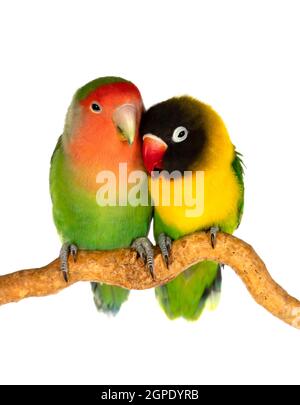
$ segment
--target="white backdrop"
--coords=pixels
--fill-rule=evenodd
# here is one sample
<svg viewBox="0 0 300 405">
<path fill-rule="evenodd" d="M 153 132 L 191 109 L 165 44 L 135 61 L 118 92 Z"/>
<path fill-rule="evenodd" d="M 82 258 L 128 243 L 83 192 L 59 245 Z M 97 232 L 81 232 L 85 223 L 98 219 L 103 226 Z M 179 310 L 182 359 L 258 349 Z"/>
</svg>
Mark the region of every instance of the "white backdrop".
<svg viewBox="0 0 300 405">
<path fill-rule="evenodd" d="M 300 114 L 299 1 L 154 1 L 149 2 L 133 1 L 12 1 L 0 4 L 0 112 L 0 177 L 1 275 L 19 269 L 44 265 L 57 256 L 60 246 L 52 220 L 48 184 L 49 160 L 57 138 L 62 131 L 65 113 L 74 91 L 90 79 L 106 75 L 121 75 L 135 82 L 142 92 L 147 107 L 170 96 L 188 93 L 212 105 L 224 119 L 234 142 L 243 154 L 247 166 L 245 215 L 237 235 L 250 242 L 264 259 L 274 278 L 293 295 L 300 297 L 300 275 L 298 230 L 300 223 L 299 163 Z M 155 300 L 153 291 L 134 292 L 117 317 L 108 318 L 95 312 L 89 284 L 76 285 L 55 296 L 27 300 L 0 308 L 0 383 L 25 383 L 161 384 L 300 383 L 299 370 L 299 332 L 276 319 L 255 303 L 232 270 L 227 267 L 224 272 L 223 293 L 219 309 L 213 313 L 205 313 L 198 322 L 168 321 Z"/>
</svg>

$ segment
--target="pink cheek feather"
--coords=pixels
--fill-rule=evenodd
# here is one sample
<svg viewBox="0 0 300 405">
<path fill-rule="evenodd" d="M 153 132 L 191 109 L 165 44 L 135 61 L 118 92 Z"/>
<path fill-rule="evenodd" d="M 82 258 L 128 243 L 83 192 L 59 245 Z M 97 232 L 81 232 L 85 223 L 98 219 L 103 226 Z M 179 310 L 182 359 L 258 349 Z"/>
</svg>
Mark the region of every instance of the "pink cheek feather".
<svg viewBox="0 0 300 405">
<path fill-rule="evenodd" d="M 127 163 L 128 172 L 135 170 L 144 170 L 142 159 L 142 144 L 138 133 L 136 134 L 135 139 L 132 145 L 122 139 L 115 127 L 111 119 L 105 116 L 99 117 L 98 114 L 88 115 L 88 119 L 83 119 L 81 125 L 73 136 L 68 146 L 71 167 L 74 171 L 79 182 L 87 188 L 91 190 L 97 190 L 98 186 L 96 182 L 96 178 L 99 172 L 105 170 L 113 171 L 118 176 L 119 168 L 119 163 Z"/>
</svg>

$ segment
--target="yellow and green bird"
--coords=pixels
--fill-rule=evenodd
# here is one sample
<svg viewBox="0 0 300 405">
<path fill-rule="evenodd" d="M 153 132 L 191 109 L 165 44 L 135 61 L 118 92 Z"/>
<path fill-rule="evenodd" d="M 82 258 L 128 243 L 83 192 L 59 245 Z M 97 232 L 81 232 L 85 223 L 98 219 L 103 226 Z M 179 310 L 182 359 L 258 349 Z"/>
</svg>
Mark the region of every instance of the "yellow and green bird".
<svg viewBox="0 0 300 405">
<path fill-rule="evenodd" d="M 216 243 L 217 229 L 231 234 L 239 225 L 243 211 L 244 201 L 243 166 L 240 154 L 235 150 L 222 119 L 211 107 L 189 96 L 183 96 L 170 99 L 151 107 L 143 116 L 141 126 L 141 135 L 143 139 L 143 157 L 146 169 L 151 175 L 151 194 L 155 208 L 154 215 L 154 234 L 167 264 L 168 263 L 171 241 L 196 231 L 210 231 L 212 244 Z M 189 320 L 197 320 L 206 306 L 215 306 L 218 300 L 221 286 L 221 268 L 216 262 L 206 261 L 194 265 L 174 280 L 163 286 L 156 289 L 156 295 L 167 316 L 171 319 L 182 317 Z M 193 212 L 189 203 L 183 197 L 179 202 L 175 198 L 180 187 L 183 193 L 191 188 L 195 206 L 203 208 Z M 169 204 L 162 199 L 166 182 L 169 187 Z M 204 173 L 198 177 L 197 173 Z M 155 175 L 158 170 L 159 176 Z"/>
<path fill-rule="evenodd" d="M 55 224 L 63 242 L 60 255 L 62 272 L 67 282 L 68 276 L 68 258 L 70 254 L 75 257 L 78 249 L 97 250 L 129 247 L 133 243 L 140 255 L 147 258 L 150 270 L 153 262 L 151 244 L 145 237 L 148 232 L 152 215 L 152 206 L 142 205 L 134 206 L 117 198 L 121 186 L 125 186 L 124 180 L 120 175 L 120 164 L 125 165 L 129 175 L 136 171 L 145 171 L 142 159 L 142 144 L 138 134 L 141 115 L 143 111 L 143 102 L 139 91 L 133 83 L 119 77 L 102 77 L 87 83 L 75 93 L 67 114 L 64 131 L 58 142 L 51 161 L 50 184 Z M 117 313 L 130 291 L 117 287 L 93 283 L 94 301 L 100 310 L 111 313 Z M 99 176 L 107 172 L 115 179 L 109 192 L 116 193 L 116 204 L 103 204 L 99 199 Z M 144 180 L 147 184 L 147 175 Z"/>
</svg>

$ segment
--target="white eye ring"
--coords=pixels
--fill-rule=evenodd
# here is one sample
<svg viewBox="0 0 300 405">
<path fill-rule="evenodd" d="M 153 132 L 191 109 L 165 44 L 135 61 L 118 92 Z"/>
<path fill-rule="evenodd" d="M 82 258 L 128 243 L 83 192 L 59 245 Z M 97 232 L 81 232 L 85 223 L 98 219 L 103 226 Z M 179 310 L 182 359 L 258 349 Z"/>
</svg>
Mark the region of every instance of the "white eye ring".
<svg viewBox="0 0 300 405">
<path fill-rule="evenodd" d="M 101 106 L 97 101 L 96 103 L 95 101 L 91 103 L 90 108 L 93 113 L 97 113 L 98 114 L 102 112 L 102 110 Z"/>
<path fill-rule="evenodd" d="M 181 126 L 175 129 L 172 136 L 172 140 L 176 143 L 179 143 L 187 139 L 188 134 L 188 130 L 185 127 Z"/>
</svg>

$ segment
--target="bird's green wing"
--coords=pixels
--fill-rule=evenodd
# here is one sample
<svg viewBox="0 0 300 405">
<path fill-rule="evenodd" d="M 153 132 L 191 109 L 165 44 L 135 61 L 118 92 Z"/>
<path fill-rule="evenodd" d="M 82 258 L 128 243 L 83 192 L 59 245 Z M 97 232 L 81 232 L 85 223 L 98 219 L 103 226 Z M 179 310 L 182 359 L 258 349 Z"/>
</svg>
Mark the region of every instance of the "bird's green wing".
<svg viewBox="0 0 300 405">
<path fill-rule="evenodd" d="M 60 149 L 62 142 L 62 135 L 61 135 L 58 140 L 52 155 L 51 158 L 51 165 L 52 165 L 55 155 L 58 150 L 59 149 Z"/>
<path fill-rule="evenodd" d="M 235 151 L 235 155 L 234 159 L 232 163 L 232 167 L 236 176 L 241 189 L 241 196 L 238 205 L 238 216 L 237 229 L 240 224 L 243 213 L 244 207 L 244 168 L 245 166 L 243 162 L 243 156 L 237 151 Z"/>
</svg>

